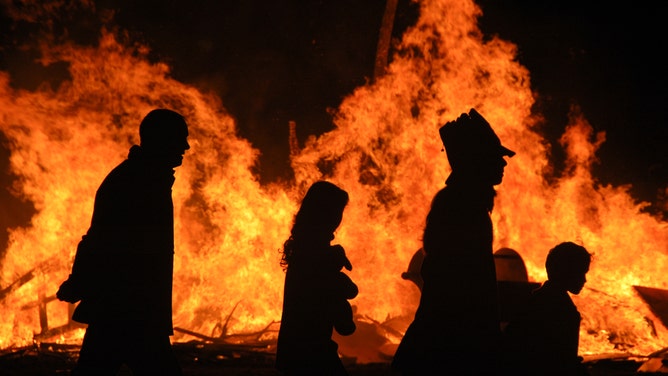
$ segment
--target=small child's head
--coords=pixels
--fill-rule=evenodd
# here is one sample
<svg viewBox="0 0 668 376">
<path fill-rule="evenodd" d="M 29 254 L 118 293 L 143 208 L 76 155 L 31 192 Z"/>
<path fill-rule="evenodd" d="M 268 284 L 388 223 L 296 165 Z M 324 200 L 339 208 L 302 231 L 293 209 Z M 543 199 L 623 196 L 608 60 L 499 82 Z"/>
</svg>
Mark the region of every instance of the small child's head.
<svg viewBox="0 0 668 376">
<path fill-rule="evenodd" d="M 571 242 L 563 242 L 551 249 L 548 253 L 545 265 L 549 281 L 557 285 L 574 294 L 578 294 L 582 289 L 586 281 L 586 274 L 589 270 L 591 259 L 591 255 L 584 247 Z"/>
<path fill-rule="evenodd" d="M 302 200 L 300 207 L 293 220 L 290 238 L 284 242 L 281 264 L 285 269 L 289 264 L 297 243 L 310 243 L 329 244 L 334 237 L 334 233 L 342 221 L 343 212 L 349 200 L 349 196 L 347 192 L 336 185 L 326 181 L 317 181 L 311 185 Z"/>
<path fill-rule="evenodd" d="M 344 209 L 348 203 L 349 199 L 348 193 L 336 185 L 326 181 L 316 181 L 308 190 L 303 199 L 299 210 L 295 218 L 295 225 L 311 229 L 315 227 L 324 229 L 329 232 L 334 232 L 341 222 Z"/>
</svg>

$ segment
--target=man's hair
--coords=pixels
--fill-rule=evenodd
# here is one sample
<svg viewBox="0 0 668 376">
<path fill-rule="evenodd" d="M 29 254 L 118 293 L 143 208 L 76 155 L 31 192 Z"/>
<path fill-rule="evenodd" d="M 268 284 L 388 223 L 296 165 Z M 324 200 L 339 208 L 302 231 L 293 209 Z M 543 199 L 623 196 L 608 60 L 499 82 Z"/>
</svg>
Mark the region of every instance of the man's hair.
<svg viewBox="0 0 668 376">
<path fill-rule="evenodd" d="M 187 128 L 186 121 L 182 115 L 174 111 L 166 109 L 154 109 L 147 114 L 142 121 L 139 128 L 140 139 L 141 145 L 152 144 L 158 144 L 170 139 L 179 134 L 182 129 Z"/>
<path fill-rule="evenodd" d="M 578 273 L 588 270 L 591 260 L 591 254 L 587 251 L 585 247 L 579 245 L 572 242 L 563 242 L 551 249 L 548 253 L 545 265 L 549 280 L 553 277 L 550 276 L 561 276 L 570 274 L 575 272 Z"/>
</svg>

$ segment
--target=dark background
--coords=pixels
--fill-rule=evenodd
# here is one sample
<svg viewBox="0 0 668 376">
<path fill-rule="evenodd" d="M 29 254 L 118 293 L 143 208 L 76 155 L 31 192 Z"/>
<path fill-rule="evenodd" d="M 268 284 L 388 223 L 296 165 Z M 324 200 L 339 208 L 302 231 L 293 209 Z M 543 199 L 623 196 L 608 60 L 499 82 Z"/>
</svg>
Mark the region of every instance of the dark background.
<svg viewBox="0 0 668 376">
<path fill-rule="evenodd" d="M 344 96 L 373 79 L 375 54 L 386 0 L 276 0 L 230 0 L 170 1 L 96 0 L 93 7 L 64 3 L 45 11 L 28 4 L 4 0 L 0 22 L 0 70 L 10 72 L 12 86 L 30 89 L 46 84 L 56 87 L 68 77 L 67 66 L 61 63 L 44 66 L 38 64 L 36 42 L 48 34 L 53 41 L 72 40 L 82 44 L 96 44 L 101 27 L 123 30 L 128 42 L 141 42 L 151 47 L 150 59 L 171 65 L 173 78 L 219 95 L 226 109 L 238 122 L 239 133 L 263 153 L 256 171 L 262 182 L 291 179 L 289 163 L 288 120 L 296 121 L 298 139 L 303 142 L 308 135 L 318 135 L 333 128 L 327 108 L 336 108 Z M 479 26 L 487 37 L 497 35 L 518 45 L 518 59 L 531 73 L 532 86 L 538 97 L 534 110 L 547 118 L 540 128 L 551 145 L 557 174 L 564 154 L 557 141 L 564 130 L 570 105 L 578 105 L 596 131 L 606 131 L 607 138 L 597 154 L 601 162 L 594 166 L 594 175 L 601 184 L 630 185 L 635 199 L 652 203 L 646 210 L 657 216 L 667 215 L 668 160 L 665 95 L 666 73 L 662 56 L 666 46 L 662 5 L 638 2 L 624 6 L 583 1 L 479 0 L 483 13 Z M 25 224 L 31 214 L 31 206 L 7 193 L 12 177 L 7 174 L 7 149 L 0 148 L 0 203 L 5 214 L 0 216 L 0 229 Z M 417 18 L 418 6 L 407 0 L 399 0 L 393 32 L 395 39 Z M 6 242 L 6 235 L 0 234 L 0 243 Z M 0 132 L 0 143 L 6 141 Z"/>
</svg>

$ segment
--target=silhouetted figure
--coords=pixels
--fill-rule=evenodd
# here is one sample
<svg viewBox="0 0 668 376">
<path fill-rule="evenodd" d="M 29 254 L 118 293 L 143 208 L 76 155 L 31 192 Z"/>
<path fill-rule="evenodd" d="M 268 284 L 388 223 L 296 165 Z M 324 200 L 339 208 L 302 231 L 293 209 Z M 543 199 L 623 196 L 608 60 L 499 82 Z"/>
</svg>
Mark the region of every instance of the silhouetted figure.
<svg viewBox="0 0 668 376">
<path fill-rule="evenodd" d="M 506 162 L 503 156 L 514 156 L 514 152 L 502 146 L 499 139 L 485 119 L 473 109 L 468 114 L 464 114 L 440 128 L 440 133 L 452 171 L 446 181 L 446 187 L 439 191 L 433 199 L 423 235 L 423 247 L 425 254 L 421 270 L 423 282 L 421 298 L 414 320 L 407 330 L 396 352 L 392 365 L 393 369 L 404 375 L 438 375 L 442 374 L 463 375 L 480 375 L 495 374 L 496 354 L 500 335 L 495 268 L 493 253 L 493 231 L 491 217 L 495 194 L 494 186 L 501 183 Z"/>
<path fill-rule="evenodd" d="M 353 312 L 348 300 L 357 296 L 358 288 L 342 269 L 352 270 L 352 266 L 345 254 L 343 247 L 339 245 L 330 245 L 334 237 L 334 232 L 341 223 L 343 212 L 349 200 L 348 193 L 330 182 L 318 181 L 309 188 L 294 219 L 291 235 L 284 244 L 282 264 L 286 271 L 282 317 L 277 346 L 276 368 L 286 375 L 323 375 L 348 375 L 338 354 L 338 344 L 331 339 L 334 328 L 340 335 L 351 335 L 357 327 L 353 320 Z"/>
<path fill-rule="evenodd" d="M 586 282 L 586 274 L 590 268 L 591 254 L 583 247 L 571 242 L 563 242 L 549 251 L 545 264 L 548 278 L 541 287 L 533 291 L 526 308 L 516 319 L 510 322 L 505 331 L 506 351 L 505 358 L 509 365 L 508 374 L 521 375 L 541 375 L 568 376 L 588 374 L 578 353 L 581 316 L 568 293 L 579 294 Z"/>
<path fill-rule="evenodd" d="M 174 245 L 174 232 L 172 190 L 174 179 L 174 168 L 182 164 L 183 153 L 189 149 L 187 124 L 181 114 L 165 109 L 157 109 L 150 112 L 142 121 L 139 128 L 140 144 L 131 147 L 127 158 L 109 173 L 97 190 L 90 228 L 79 243 L 70 276 L 61 286 L 57 294 L 58 299 L 72 303 L 80 301 L 71 319 L 88 325 L 77 365 L 71 375 L 115 375 L 124 364 L 132 370 L 134 376 L 151 375 L 182 375 L 181 370 L 172 351 L 170 337 L 173 333 L 172 318 L 172 288 Z"/>
</svg>

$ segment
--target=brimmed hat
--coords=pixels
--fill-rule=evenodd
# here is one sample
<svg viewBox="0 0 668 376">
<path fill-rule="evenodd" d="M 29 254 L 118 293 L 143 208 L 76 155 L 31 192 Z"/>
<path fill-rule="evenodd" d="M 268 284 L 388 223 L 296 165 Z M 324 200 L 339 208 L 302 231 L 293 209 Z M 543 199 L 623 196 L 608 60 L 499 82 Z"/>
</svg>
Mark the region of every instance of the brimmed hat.
<svg viewBox="0 0 668 376">
<path fill-rule="evenodd" d="M 471 109 L 468 114 L 464 113 L 459 116 L 455 121 L 448 122 L 439 129 L 439 133 L 444 146 L 449 163 L 452 169 L 473 159 L 477 159 L 484 156 L 515 156 L 515 152 L 501 145 L 500 140 L 490 125 L 475 109 Z"/>
</svg>

